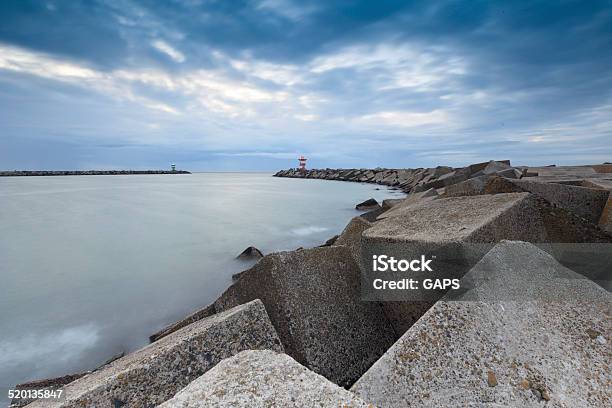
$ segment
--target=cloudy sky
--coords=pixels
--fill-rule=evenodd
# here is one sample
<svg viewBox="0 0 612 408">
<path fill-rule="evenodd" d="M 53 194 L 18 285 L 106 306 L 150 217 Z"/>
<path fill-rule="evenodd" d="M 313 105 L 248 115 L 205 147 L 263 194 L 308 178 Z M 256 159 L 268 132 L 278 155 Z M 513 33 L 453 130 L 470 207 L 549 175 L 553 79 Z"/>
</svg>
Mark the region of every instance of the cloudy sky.
<svg viewBox="0 0 612 408">
<path fill-rule="evenodd" d="M 495 158 L 512 160 L 517 164 L 565 164 L 612 161 L 612 6 L 610 1 L 341 1 L 269 0 L 237 1 L 221 0 L 129 1 L 9 1 L 0 2 L 0 169 L 166 168 L 171 162 L 190 170 L 271 170 L 293 166 L 299 153 L 308 156 L 312 167 L 422 167 L 440 164 L 459 165 Z"/>
</svg>

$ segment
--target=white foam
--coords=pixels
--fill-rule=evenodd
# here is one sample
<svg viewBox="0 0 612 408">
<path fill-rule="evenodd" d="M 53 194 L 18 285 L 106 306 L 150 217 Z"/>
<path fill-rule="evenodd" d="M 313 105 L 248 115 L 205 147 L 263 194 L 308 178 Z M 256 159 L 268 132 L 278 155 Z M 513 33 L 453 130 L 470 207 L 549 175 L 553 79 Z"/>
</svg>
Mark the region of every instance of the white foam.
<svg viewBox="0 0 612 408">
<path fill-rule="evenodd" d="M 319 226 L 307 226 L 309 227 L 305 227 L 297 228 L 290 231 L 295 235 L 302 236 L 306 236 L 314 234 L 323 232 L 329 230 L 329 228 L 327 228 Z"/>
<path fill-rule="evenodd" d="M 4 369 L 25 364 L 32 366 L 40 362 L 53 363 L 68 361 L 77 358 L 86 351 L 95 346 L 99 338 L 99 331 L 95 325 L 91 324 L 87 324 L 40 335 L 30 335 L 26 337 L 18 339 L 13 339 L 0 342 L 0 366 Z"/>
</svg>

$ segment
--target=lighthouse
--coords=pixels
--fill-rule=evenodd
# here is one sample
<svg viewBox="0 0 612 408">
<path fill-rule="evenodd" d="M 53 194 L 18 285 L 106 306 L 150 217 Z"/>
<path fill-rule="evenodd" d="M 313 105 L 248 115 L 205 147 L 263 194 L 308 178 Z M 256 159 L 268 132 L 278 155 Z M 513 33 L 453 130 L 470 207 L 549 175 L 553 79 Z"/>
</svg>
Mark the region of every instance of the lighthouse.
<svg viewBox="0 0 612 408">
<path fill-rule="evenodd" d="M 306 170 L 306 162 L 307 160 L 303 155 L 298 158 L 299 165 L 298 170 L 301 172 L 305 172 Z"/>
</svg>

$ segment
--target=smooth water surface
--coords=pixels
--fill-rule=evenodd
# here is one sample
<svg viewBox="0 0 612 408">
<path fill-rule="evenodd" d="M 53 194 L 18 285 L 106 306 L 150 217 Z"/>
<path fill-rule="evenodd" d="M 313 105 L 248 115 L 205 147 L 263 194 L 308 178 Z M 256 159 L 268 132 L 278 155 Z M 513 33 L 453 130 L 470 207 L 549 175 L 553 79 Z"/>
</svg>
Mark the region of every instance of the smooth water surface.
<svg viewBox="0 0 612 408">
<path fill-rule="evenodd" d="M 231 282 L 231 275 L 251 265 L 234 259 L 247 246 L 254 245 L 265 253 L 318 245 L 341 231 L 350 218 L 359 214 L 353 206 L 370 197 L 381 199 L 402 196 L 377 185 L 334 181 L 275 178 L 269 174 L 237 173 L 200 173 L 189 175 L 24 177 L 0 178 L 0 404 L 6 404 L 7 389 L 16 383 L 92 369 L 117 353 L 131 351 L 146 344 L 149 335 L 158 329 L 213 301 Z"/>
</svg>

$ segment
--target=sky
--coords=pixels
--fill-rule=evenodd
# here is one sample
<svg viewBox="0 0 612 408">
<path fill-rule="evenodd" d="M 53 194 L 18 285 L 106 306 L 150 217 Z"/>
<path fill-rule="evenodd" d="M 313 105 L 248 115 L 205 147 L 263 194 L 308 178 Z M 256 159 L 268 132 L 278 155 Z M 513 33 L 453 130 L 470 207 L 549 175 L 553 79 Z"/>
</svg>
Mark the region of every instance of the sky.
<svg viewBox="0 0 612 408">
<path fill-rule="evenodd" d="M 411 168 L 444 165 L 459 166 L 492 159 L 511 159 L 516 165 L 581 164 L 612 161 L 612 1 L 407 1 L 209 0 L 133 1 L 129 0 L 49 1 L 7 0 L 0 2 L 0 169 L 139 169 L 176 167 L 196 171 L 268 171 L 297 166 L 297 156 L 306 155 L 309 167 L 374 167 Z"/>
</svg>

